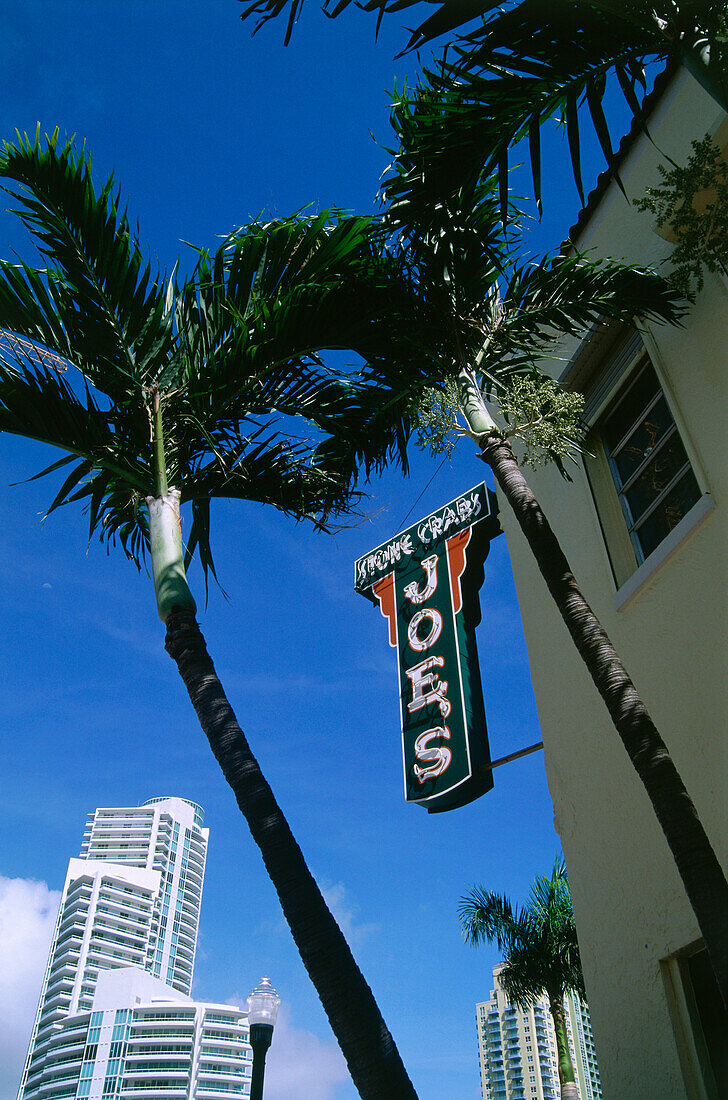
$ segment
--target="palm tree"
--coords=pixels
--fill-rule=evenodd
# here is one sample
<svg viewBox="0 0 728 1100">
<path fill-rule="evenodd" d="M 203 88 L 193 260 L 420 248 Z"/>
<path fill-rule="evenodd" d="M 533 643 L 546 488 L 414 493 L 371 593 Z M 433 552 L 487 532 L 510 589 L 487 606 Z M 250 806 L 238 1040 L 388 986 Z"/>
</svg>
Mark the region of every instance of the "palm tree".
<svg viewBox="0 0 728 1100">
<path fill-rule="evenodd" d="M 53 134 L 42 149 L 39 135 L 3 146 L 0 169 L 19 216 L 32 235 L 46 266 L 0 261 L 0 413 L 0 430 L 48 444 L 63 453 L 42 475 L 63 469 L 66 475 L 47 512 L 69 503 L 84 503 L 91 535 L 120 547 L 139 568 L 149 553 L 159 616 L 166 625 L 166 648 L 178 667 L 204 731 L 260 849 L 300 953 L 323 1004 L 361 1097 L 385 1099 L 416 1096 L 374 998 L 329 910 L 225 696 L 198 625 L 184 566 L 197 551 L 207 579 L 215 574 L 210 544 L 210 501 L 217 496 L 268 503 L 292 516 L 323 525 L 352 504 L 352 481 L 323 466 L 315 442 L 336 420 L 344 425 L 356 402 L 356 386 L 343 386 L 325 372 L 317 351 L 344 346 L 374 356 L 376 339 L 384 339 L 391 354 L 395 325 L 371 326 L 372 318 L 393 300 L 393 281 L 371 242 L 371 219 L 322 215 L 254 225 L 236 232 L 211 256 L 201 252 L 193 276 L 183 281 L 150 270 L 112 179 L 95 189 L 88 154 Z M 300 417 L 312 440 L 281 433 L 275 419 Z M 180 503 L 189 502 L 191 522 L 186 558 L 181 544 Z"/>
<path fill-rule="evenodd" d="M 483 942 L 495 943 L 505 958 L 505 965 L 498 976 L 508 1001 L 524 1009 L 530 1008 L 545 992 L 548 999 L 555 1032 L 562 1100 L 579 1100 L 566 1029 L 564 998 L 567 993 L 574 993 L 584 1000 L 585 992 L 568 878 L 564 861 L 556 859 L 551 876 L 540 876 L 533 883 L 526 906 L 519 910 L 505 897 L 475 885 L 460 901 L 459 916 L 464 939 L 474 947 Z"/>
<path fill-rule="evenodd" d="M 697 917 L 724 1001 L 728 1004 L 728 883 L 670 755 L 609 639 L 581 593 L 567 561 L 514 456 L 507 437 L 494 420 L 487 403 L 513 372 L 534 370 L 554 334 L 577 330 L 593 305 L 592 319 L 646 314 L 674 320 L 674 305 L 651 297 L 657 286 L 646 276 L 613 267 L 590 302 L 588 269 L 578 257 L 518 269 L 502 294 L 492 256 L 474 249 L 461 258 L 452 227 L 462 241 L 474 198 L 482 201 L 493 173 L 498 179 L 501 222 L 508 222 L 508 150 L 516 141 L 528 137 L 535 197 L 541 206 L 540 129 L 553 116 L 566 124 L 575 178 L 582 197 L 578 114 L 585 101 L 607 161 L 613 160 L 603 102 L 608 74 L 615 74 L 632 114 L 639 117 L 647 85 L 644 67 L 651 61 L 683 62 L 721 108 L 728 109 L 728 21 L 724 4 L 715 0 L 563 0 L 545 17 L 541 0 L 442 2 L 413 33 L 407 48 L 416 48 L 479 18 L 477 29 L 456 39 L 447 59 L 427 73 L 413 94 L 395 94 L 393 115 L 401 146 L 383 190 L 388 216 L 420 284 L 440 305 L 451 329 L 449 338 L 435 335 L 428 370 L 423 363 L 413 378 L 395 369 L 370 378 L 375 387 L 391 391 L 383 409 L 374 415 L 360 453 L 372 467 L 397 454 L 422 412 L 422 389 L 457 379 L 459 391 L 448 412 L 462 411 L 466 426 L 514 511 L 551 593 L 652 802 Z M 304 0 L 247 0 L 243 17 L 257 15 L 257 27 L 288 9 L 287 43 Z M 413 6 L 419 0 L 363 0 L 361 6 L 381 16 Z M 336 17 L 351 0 L 325 0 L 324 10 Z M 476 294 L 455 290 L 463 275 Z M 396 427 L 397 440 L 387 435 L 387 420 Z M 622 278 L 623 298 L 614 293 Z M 530 336 L 522 322 L 536 326 Z"/>
<path fill-rule="evenodd" d="M 490 249 L 489 240 L 498 238 L 500 219 L 496 182 L 432 159 L 427 142 L 419 143 L 418 108 L 423 93 L 419 89 L 412 98 L 399 97 L 392 119 L 401 145 L 383 189 L 385 216 L 421 300 L 419 330 L 423 350 L 414 370 L 411 363 L 370 362 L 360 377 L 382 397 L 357 442 L 356 462 L 372 467 L 402 455 L 407 438 L 426 420 L 424 435 L 436 420 L 435 448 L 443 446 L 443 427 L 473 439 L 518 520 L 554 601 L 652 803 L 699 923 L 723 997 L 728 997 L 728 883 L 690 797 L 662 739 L 611 642 L 584 597 L 552 529 L 528 485 L 509 441 L 510 427 L 494 417 L 494 406 L 508 397 L 515 379 L 542 379 L 540 363 L 562 334 L 579 335 L 589 324 L 611 319 L 630 322 L 637 318 L 675 322 L 683 312 L 679 297 L 656 275 L 610 262 L 591 263 L 576 255 L 504 264 L 505 248 Z M 571 440 L 548 435 L 544 450 L 562 468 Z"/>
<path fill-rule="evenodd" d="M 639 118 L 648 85 L 648 67 L 658 64 L 684 65 L 720 107 L 728 111 L 728 18 L 723 0 L 560 0 L 545 7 L 543 0 L 518 0 L 506 6 L 499 0 L 470 0 L 464 3 L 436 0 L 436 9 L 413 30 L 404 52 L 417 49 L 453 32 L 458 32 L 432 71 L 425 71 L 423 86 L 437 90 L 448 113 L 448 126 L 440 129 L 443 159 L 453 156 L 452 149 L 468 147 L 484 174 L 499 171 L 502 193 L 506 194 L 509 147 L 528 137 L 536 202 L 541 205 L 540 129 L 554 117 L 566 127 L 575 181 L 583 204 L 584 198 L 580 159 L 580 118 L 589 117 L 608 164 L 614 159 L 603 103 L 609 76 L 614 76 L 632 115 Z M 286 45 L 303 7 L 303 0 L 240 0 L 247 5 L 242 17 L 257 17 L 256 29 L 288 8 Z M 420 4 L 420 0 L 356 0 L 361 7 L 378 13 L 377 29 L 385 12 L 396 13 Z M 325 0 L 323 10 L 337 17 L 352 0 Z"/>
</svg>

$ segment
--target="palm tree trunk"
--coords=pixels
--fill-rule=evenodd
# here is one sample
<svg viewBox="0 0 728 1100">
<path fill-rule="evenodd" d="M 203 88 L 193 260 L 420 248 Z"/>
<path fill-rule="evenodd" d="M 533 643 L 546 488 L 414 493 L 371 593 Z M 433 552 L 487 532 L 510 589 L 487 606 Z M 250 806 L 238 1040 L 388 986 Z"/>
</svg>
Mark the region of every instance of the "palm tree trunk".
<svg viewBox="0 0 728 1100">
<path fill-rule="evenodd" d="M 524 477 L 509 443 L 499 434 L 492 431 L 478 439 L 482 458 L 487 462 L 517 518 L 551 594 L 649 796 L 672 853 L 702 933 L 724 1002 L 728 1001 L 728 883 L 679 774 L 653 722 L 605 632 L 578 587 L 561 547 Z"/>
<path fill-rule="evenodd" d="M 575 1077 L 572 1059 L 570 1054 L 563 1001 L 560 997 L 549 995 L 549 1005 L 555 1032 L 561 1100 L 579 1100 L 578 1090 L 575 1081 Z"/>
<path fill-rule="evenodd" d="M 361 973 L 306 864 L 301 851 L 248 744 L 222 688 L 193 612 L 175 609 L 167 618 L 166 650 L 176 662 L 204 732 L 245 817 L 279 897 L 286 918 L 303 961 L 317 991 L 347 1063 L 353 1081 L 363 1100 L 416 1100 L 416 1094 L 369 987 Z"/>
</svg>

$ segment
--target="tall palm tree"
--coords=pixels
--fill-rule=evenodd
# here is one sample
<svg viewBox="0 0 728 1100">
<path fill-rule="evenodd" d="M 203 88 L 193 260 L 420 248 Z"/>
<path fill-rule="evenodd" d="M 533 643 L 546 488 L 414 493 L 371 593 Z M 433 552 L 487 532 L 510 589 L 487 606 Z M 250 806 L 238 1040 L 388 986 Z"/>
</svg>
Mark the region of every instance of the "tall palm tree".
<svg viewBox="0 0 728 1100">
<path fill-rule="evenodd" d="M 386 260 L 378 262 L 369 218 L 343 217 L 331 223 L 325 215 L 253 225 L 230 236 L 212 257 L 203 252 L 191 277 L 183 281 L 150 270 L 112 179 L 95 189 L 87 153 L 53 134 L 43 147 L 38 135 L 3 146 L 0 174 L 41 254 L 45 267 L 0 261 L 0 328 L 8 334 L 0 343 L 0 430 L 45 443 L 63 452 L 42 474 L 63 470 L 66 475 L 47 511 L 78 502 L 86 506 L 90 534 L 121 548 L 138 567 L 149 554 L 159 615 L 166 627 L 166 648 L 178 667 L 204 731 L 260 849 L 304 963 L 320 997 L 361 1096 L 381 1100 L 416 1096 L 390 1034 L 341 932 L 328 909 L 227 700 L 199 629 L 184 566 L 196 551 L 207 577 L 215 574 L 210 543 L 210 501 L 219 496 L 268 503 L 292 516 L 322 525 L 352 504 L 352 482 L 323 465 L 315 445 L 335 421 L 344 423 L 356 404 L 356 387 L 327 376 L 317 352 L 344 346 L 374 356 L 378 338 L 392 351 L 396 325 L 371 326 L 395 295 Z M 180 503 L 189 502 L 191 521 L 186 557 L 181 538 Z M 284 434 L 275 421 L 300 417 L 304 435 Z"/>
<path fill-rule="evenodd" d="M 575 181 L 583 203 L 580 125 L 586 115 L 592 124 L 608 164 L 614 159 L 603 103 L 609 77 L 614 76 L 630 111 L 638 118 L 649 85 L 650 66 L 682 63 L 721 108 L 728 111 L 728 15 L 722 0 L 558 0 L 546 6 L 542 0 L 432 0 L 425 9 L 422 0 L 357 0 L 358 6 L 377 12 L 377 29 L 385 12 L 398 14 L 412 6 L 424 11 L 437 8 L 417 25 L 405 47 L 405 53 L 457 32 L 433 69 L 424 73 L 423 86 L 438 90 L 448 111 L 448 127 L 441 131 L 443 159 L 466 146 L 487 175 L 496 169 L 500 174 L 502 194 L 507 189 L 508 149 L 527 136 L 533 174 L 534 196 L 541 207 L 540 129 L 554 117 L 566 127 Z M 288 8 L 286 44 L 303 7 L 303 0 L 240 0 L 246 5 L 242 18 L 257 17 L 256 29 Z M 338 16 L 352 0 L 325 0 L 323 10 L 331 16 Z"/>
<path fill-rule="evenodd" d="M 575 178 L 582 197 L 578 116 L 585 102 L 608 163 L 613 157 L 602 103 L 608 74 L 615 74 L 631 112 L 638 117 L 647 87 L 645 68 L 650 61 L 684 63 L 721 108 L 728 109 L 728 17 L 722 0 L 562 0 L 545 12 L 542 0 L 463 0 L 433 0 L 438 9 L 414 30 L 407 48 L 419 47 L 476 19 L 479 26 L 457 38 L 446 59 L 426 74 L 413 94 L 395 94 L 394 119 L 401 145 L 384 192 L 388 214 L 421 284 L 441 279 L 438 295 L 451 328 L 451 351 L 439 336 L 432 345 L 440 357 L 413 377 L 394 370 L 371 380 L 391 393 L 382 410 L 375 414 L 360 449 L 372 466 L 378 463 L 376 441 L 387 440 L 387 418 L 396 425 L 397 441 L 388 440 L 386 456 L 396 455 L 413 426 L 423 386 L 458 378 L 460 411 L 520 524 L 551 593 L 652 802 L 700 926 L 724 1002 L 728 1003 L 728 883 L 681 779 L 652 720 L 604 630 L 584 598 L 556 538 L 524 478 L 507 438 L 492 417 L 487 401 L 512 371 L 537 369 L 539 358 L 555 333 L 577 330 L 589 309 L 587 269 L 578 257 L 518 270 L 502 295 L 491 258 L 473 251 L 459 264 L 448 222 L 457 227 L 461 240 L 472 198 L 485 195 L 492 172 L 498 179 L 501 222 L 508 221 L 508 151 L 521 138 L 528 138 L 535 197 L 541 199 L 540 129 L 553 116 L 566 124 Z M 594 319 L 644 314 L 654 287 L 614 267 L 593 301 Z M 258 26 L 288 9 L 287 43 L 303 6 L 303 0 L 245 0 L 244 16 L 258 16 Z M 361 6 L 382 15 L 412 7 L 419 0 L 363 0 Z M 480 269 L 480 296 L 454 293 L 460 271 L 473 285 L 472 259 Z M 336 17 L 351 0 L 325 0 L 324 11 Z M 674 307 L 663 301 L 652 313 L 670 321 Z M 521 320 L 536 322 L 531 337 L 525 332 Z M 613 291 L 624 278 L 622 300 Z M 509 341 L 514 322 L 518 338 Z"/>
<path fill-rule="evenodd" d="M 498 976 L 508 1001 L 524 1009 L 530 1008 L 545 992 L 554 1025 L 562 1100 L 579 1100 L 567 1034 L 564 1001 L 566 993 L 574 993 L 584 999 L 585 992 L 571 898 L 565 863 L 560 859 L 555 862 L 551 876 L 540 876 L 533 883 L 526 905 L 520 910 L 505 897 L 475 885 L 460 901 L 459 916 L 464 940 L 475 946 L 484 942 L 495 943 L 504 956 L 506 963 Z"/>
<path fill-rule="evenodd" d="M 509 428 L 493 414 L 514 376 L 541 377 L 540 362 L 563 334 L 580 335 L 586 326 L 608 318 L 629 322 L 637 318 L 676 322 L 683 311 L 678 296 L 656 275 L 610 262 L 591 263 L 578 256 L 558 256 L 531 263 L 513 262 L 504 268 L 504 248 L 494 253 L 488 247 L 488 225 L 496 236 L 500 220 L 496 183 L 431 158 L 428 144 L 419 142 L 418 111 L 421 89 L 411 98 L 399 97 L 392 119 L 401 145 L 383 189 L 385 215 L 422 302 L 419 332 L 423 347 L 418 364 L 371 362 L 361 373 L 365 382 L 384 396 L 357 442 L 357 460 L 370 467 L 399 456 L 407 439 L 422 421 L 423 407 L 448 404 L 452 427 L 473 439 L 516 517 L 565 624 L 652 803 L 699 923 L 723 997 L 728 999 L 728 883 L 692 801 L 662 739 L 616 651 L 582 593 L 556 537 L 526 481 L 509 441 Z M 563 468 L 563 452 L 549 444 L 547 452 Z"/>
</svg>

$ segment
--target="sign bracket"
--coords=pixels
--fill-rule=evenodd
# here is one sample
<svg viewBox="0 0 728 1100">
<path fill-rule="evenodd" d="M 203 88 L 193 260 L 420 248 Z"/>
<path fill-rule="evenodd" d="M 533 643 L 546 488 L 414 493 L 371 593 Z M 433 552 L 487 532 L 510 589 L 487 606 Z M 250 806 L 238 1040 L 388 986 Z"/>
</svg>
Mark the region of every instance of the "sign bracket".
<svg viewBox="0 0 728 1100">
<path fill-rule="evenodd" d="M 491 771 L 497 767 L 534 753 L 544 748 L 544 742 L 541 741 L 528 747 L 519 750 L 483 765 L 477 770 L 481 772 L 486 772 Z"/>
</svg>

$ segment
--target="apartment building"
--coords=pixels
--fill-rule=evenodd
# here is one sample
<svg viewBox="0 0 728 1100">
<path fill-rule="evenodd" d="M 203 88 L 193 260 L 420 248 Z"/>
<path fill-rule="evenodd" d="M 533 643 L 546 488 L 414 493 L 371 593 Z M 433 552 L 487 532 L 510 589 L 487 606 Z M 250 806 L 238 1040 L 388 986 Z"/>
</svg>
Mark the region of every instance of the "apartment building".
<svg viewBox="0 0 728 1100">
<path fill-rule="evenodd" d="M 70 860 L 17 1100 L 64 1100 L 71 1097 L 168 1097 L 181 1100 L 249 1095 L 252 1059 L 246 1013 L 234 1006 L 196 1003 L 189 996 L 192 984 L 208 838 L 200 806 L 180 798 L 154 798 L 137 807 L 99 808 L 87 820 L 80 856 Z"/>
<path fill-rule="evenodd" d="M 555 1033 L 547 997 L 541 997 L 529 1009 L 523 1009 L 509 1002 L 500 982 L 503 963 L 493 968 L 493 986 L 489 1000 L 476 1005 L 476 1019 L 483 1100 L 559 1100 L 560 1091 Z M 601 1100 L 602 1094 L 588 1009 L 575 995 L 568 994 L 564 999 L 567 1034 L 580 1100 Z"/>
</svg>

